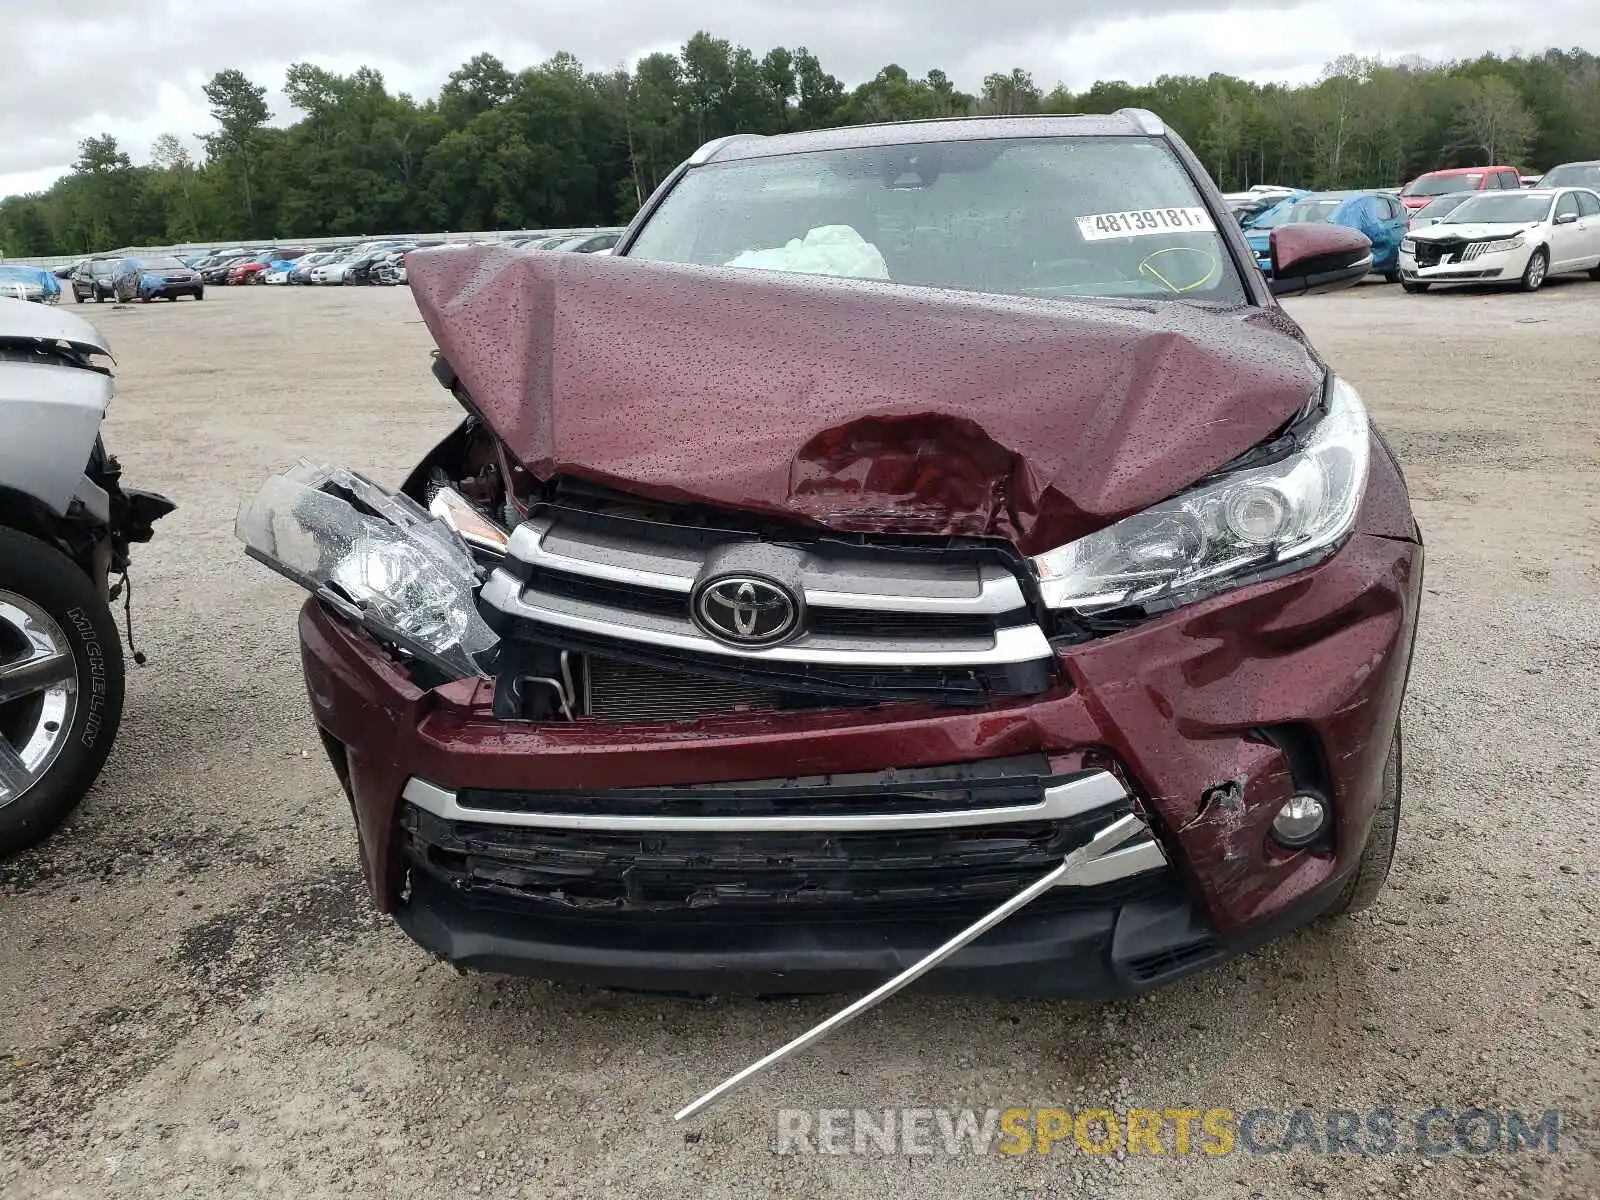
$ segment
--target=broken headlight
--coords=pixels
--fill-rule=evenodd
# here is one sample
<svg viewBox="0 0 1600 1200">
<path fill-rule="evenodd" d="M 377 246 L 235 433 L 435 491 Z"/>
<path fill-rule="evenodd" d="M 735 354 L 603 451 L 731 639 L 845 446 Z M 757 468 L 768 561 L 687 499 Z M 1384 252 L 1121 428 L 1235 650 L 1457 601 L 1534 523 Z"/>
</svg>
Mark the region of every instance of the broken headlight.
<svg viewBox="0 0 1600 1200">
<path fill-rule="evenodd" d="M 1239 583 L 1280 564 L 1305 564 L 1335 548 L 1352 527 L 1366 484 L 1369 456 L 1369 430 L 1366 410 L 1354 388 L 1335 378 L 1328 387 L 1326 409 L 1299 450 L 1274 463 L 1222 475 L 1098 532 L 1032 559 L 1047 606 L 1089 614 L 1135 605 L 1164 610 Z"/>
<path fill-rule="evenodd" d="M 235 532 L 249 554 L 306 588 L 344 616 L 452 678 L 484 673 L 483 661 L 499 640 L 476 611 L 476 592 L 481 580 L 473 557 L 455 531 L 404 495 L 393 494 L 352 472 L 302 462 L 283 474 L 270 476 L 239 508 Z"/>
</svg>

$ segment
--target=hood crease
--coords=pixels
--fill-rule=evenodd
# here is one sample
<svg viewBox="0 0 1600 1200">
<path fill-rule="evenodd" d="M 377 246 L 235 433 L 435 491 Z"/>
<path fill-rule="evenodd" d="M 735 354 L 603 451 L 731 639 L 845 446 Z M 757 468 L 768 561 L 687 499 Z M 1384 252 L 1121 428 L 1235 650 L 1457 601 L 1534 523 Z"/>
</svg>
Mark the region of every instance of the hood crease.
<svg viewBox="0 0 1600 1200">
<path fill-rule="evenodd" d="M 480 413 L 523 466 L 542 481 L 565 475 L 667 503 L 696 503 L 796 519 L 840 532 L 1000 536 L 1031 555 L 1064 543 L 1174 494 L 1276 431 L 1319 386 L 1323 369 L 1296 324 L 1277 308 L 1208 309 L 1179 302 L 1040 300 L 752 270 L 688 267 L 592 256 L 474 247 L 411 252 L 408 279 L 423 319 Z"/>
</svg>

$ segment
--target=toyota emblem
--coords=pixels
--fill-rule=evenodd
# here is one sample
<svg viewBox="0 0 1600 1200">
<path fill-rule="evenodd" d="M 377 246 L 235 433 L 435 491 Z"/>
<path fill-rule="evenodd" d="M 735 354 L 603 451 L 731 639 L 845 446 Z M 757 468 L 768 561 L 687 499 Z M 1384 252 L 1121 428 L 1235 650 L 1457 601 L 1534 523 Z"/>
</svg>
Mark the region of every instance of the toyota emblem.
<svg viewBox="0 0 1600 1200">
<path fill-rule="evenodd" d="M 695 622 L 704 632 L 730 645 L 751 648 L 775 645 L 790 636 L 799 624 L 799 605 L 793 592 L 770 580 L 748 575 L 726 575 L 708 580 L 697 592 L 694 605 Z"/>
</svg>

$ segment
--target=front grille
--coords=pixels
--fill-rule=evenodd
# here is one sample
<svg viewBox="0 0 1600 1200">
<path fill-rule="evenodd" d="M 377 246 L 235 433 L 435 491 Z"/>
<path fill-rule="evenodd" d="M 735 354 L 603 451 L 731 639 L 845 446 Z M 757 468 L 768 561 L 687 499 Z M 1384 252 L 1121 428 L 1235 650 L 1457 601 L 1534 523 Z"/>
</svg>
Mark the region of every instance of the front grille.
<svg viewBox="0 0 1600 1200">
<path fill-rule="evenodd" d="M 447 820 L 408 802 L 400 817 L 410 863 L 482 906 L 538 916 L 737 924 L 751 919 L 860 922 L 975 917 L 1044 875 L 1110 820 L 1130 810 L 1126 799 L 1063 819 L 881 832 L 632 832 L 516 826 L 469 820 Z M 1009 805 L 1039 798 L 1049 778 L 995 774 L 984 777 L 968 767 L 908 772 L 905 784 L 885 784 L 895 772 L 861 776 L 859 785 L 797 780 L 698 788 L 630 789 L 597 793 L 462 791 L 460 807 L 507 812 L 603 812 L 609 815 L 778 817 L 839 812 L 947 811 Z M 1174 891 L 1176 879 L 1165 868 L 1092 887 L 1060 889 L 1038 903 L 1058 910 L 1118 904 Z"/>
<path fill-rule="evenodd" d="M 1415 260 L 1418 267 L 1433 267 L 1440 263 L 1446 253 L 1452 253 L 1460 247 L 1459 240 L 1447 243 L 1430 239 L 1420 240 L 1416 242 Z"/>
<path fill-rule="evenodd" d="M 1467 262 L 1475 260 L 1483 254 L 1487 245 L 1494 241 L 1504 240 L 1499 237 L 1474 241 L 1459 237 L 1441 239 L 1416 239 L 1414 255 L 1417 267 L 1434 267 L 1446 262 Z"/>
<path fill-rule="evenodd" d="M 850 700 L 931 699 L 958 704 L 984 703 L 990 695 L 1032 695 L 1060 682 L 1050 645 L 1008 556 L 994 547 L 955 546 L 947 540 L 919 545 L 873 545 L 824 537 L 772 540 L 754 534 L 545 507 L 515 530 L 507 557 L 481 591 L 483 613 L 504 639 L 613 660 L 599 670 L 616 678 L 624 665 L 657 670 L 648 680 L 663 716 L 671 707 L 669 694 L 684 700 L 714 691 L 701 682 L 668 688 L 658 673 L 674 673 L 746 687 L 736 701 L 774 693 Z M 696 589 L 719 577 L 752 576 L 775 585 L 790 600 L 796 623 L 777 645 L 751 647 L 712 633 L 694 614 Z"/>
<path fill-rule="evenodd" d="M 768 711 L 780 707 L 780 695 L 775 690 L 595 657 L 588 658 L 583 712 L 590 718 L 618 722 L 689 720 L 715 714 Z"/>
</svg>

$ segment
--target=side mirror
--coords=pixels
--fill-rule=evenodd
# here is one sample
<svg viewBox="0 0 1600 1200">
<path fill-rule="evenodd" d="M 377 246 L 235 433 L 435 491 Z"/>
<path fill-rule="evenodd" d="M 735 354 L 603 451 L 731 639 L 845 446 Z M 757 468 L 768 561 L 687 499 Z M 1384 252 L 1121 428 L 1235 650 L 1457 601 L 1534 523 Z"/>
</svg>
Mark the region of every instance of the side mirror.
<svg viewBox="0 0 1600 1200">
<path fill-rule="evenodd" d="M 1563 225 L 1575 223 L 1578 219 L 1578 214 L 1569 212 L 1556 215 L 1553 223 L 1556 225 Z"/>
<path fill-rule="evenodd" d="M 1278 227 L 1270 234 L 1270 254 L 1272 265 L 1271 292 L 1276 296 L 1315 294 L 1339 290 L 1357 283 L 1371 271 L 1373 261 L 1371 240 L 1357 229 L 1327 223 L 1297 223 Z"/>
</svg>

